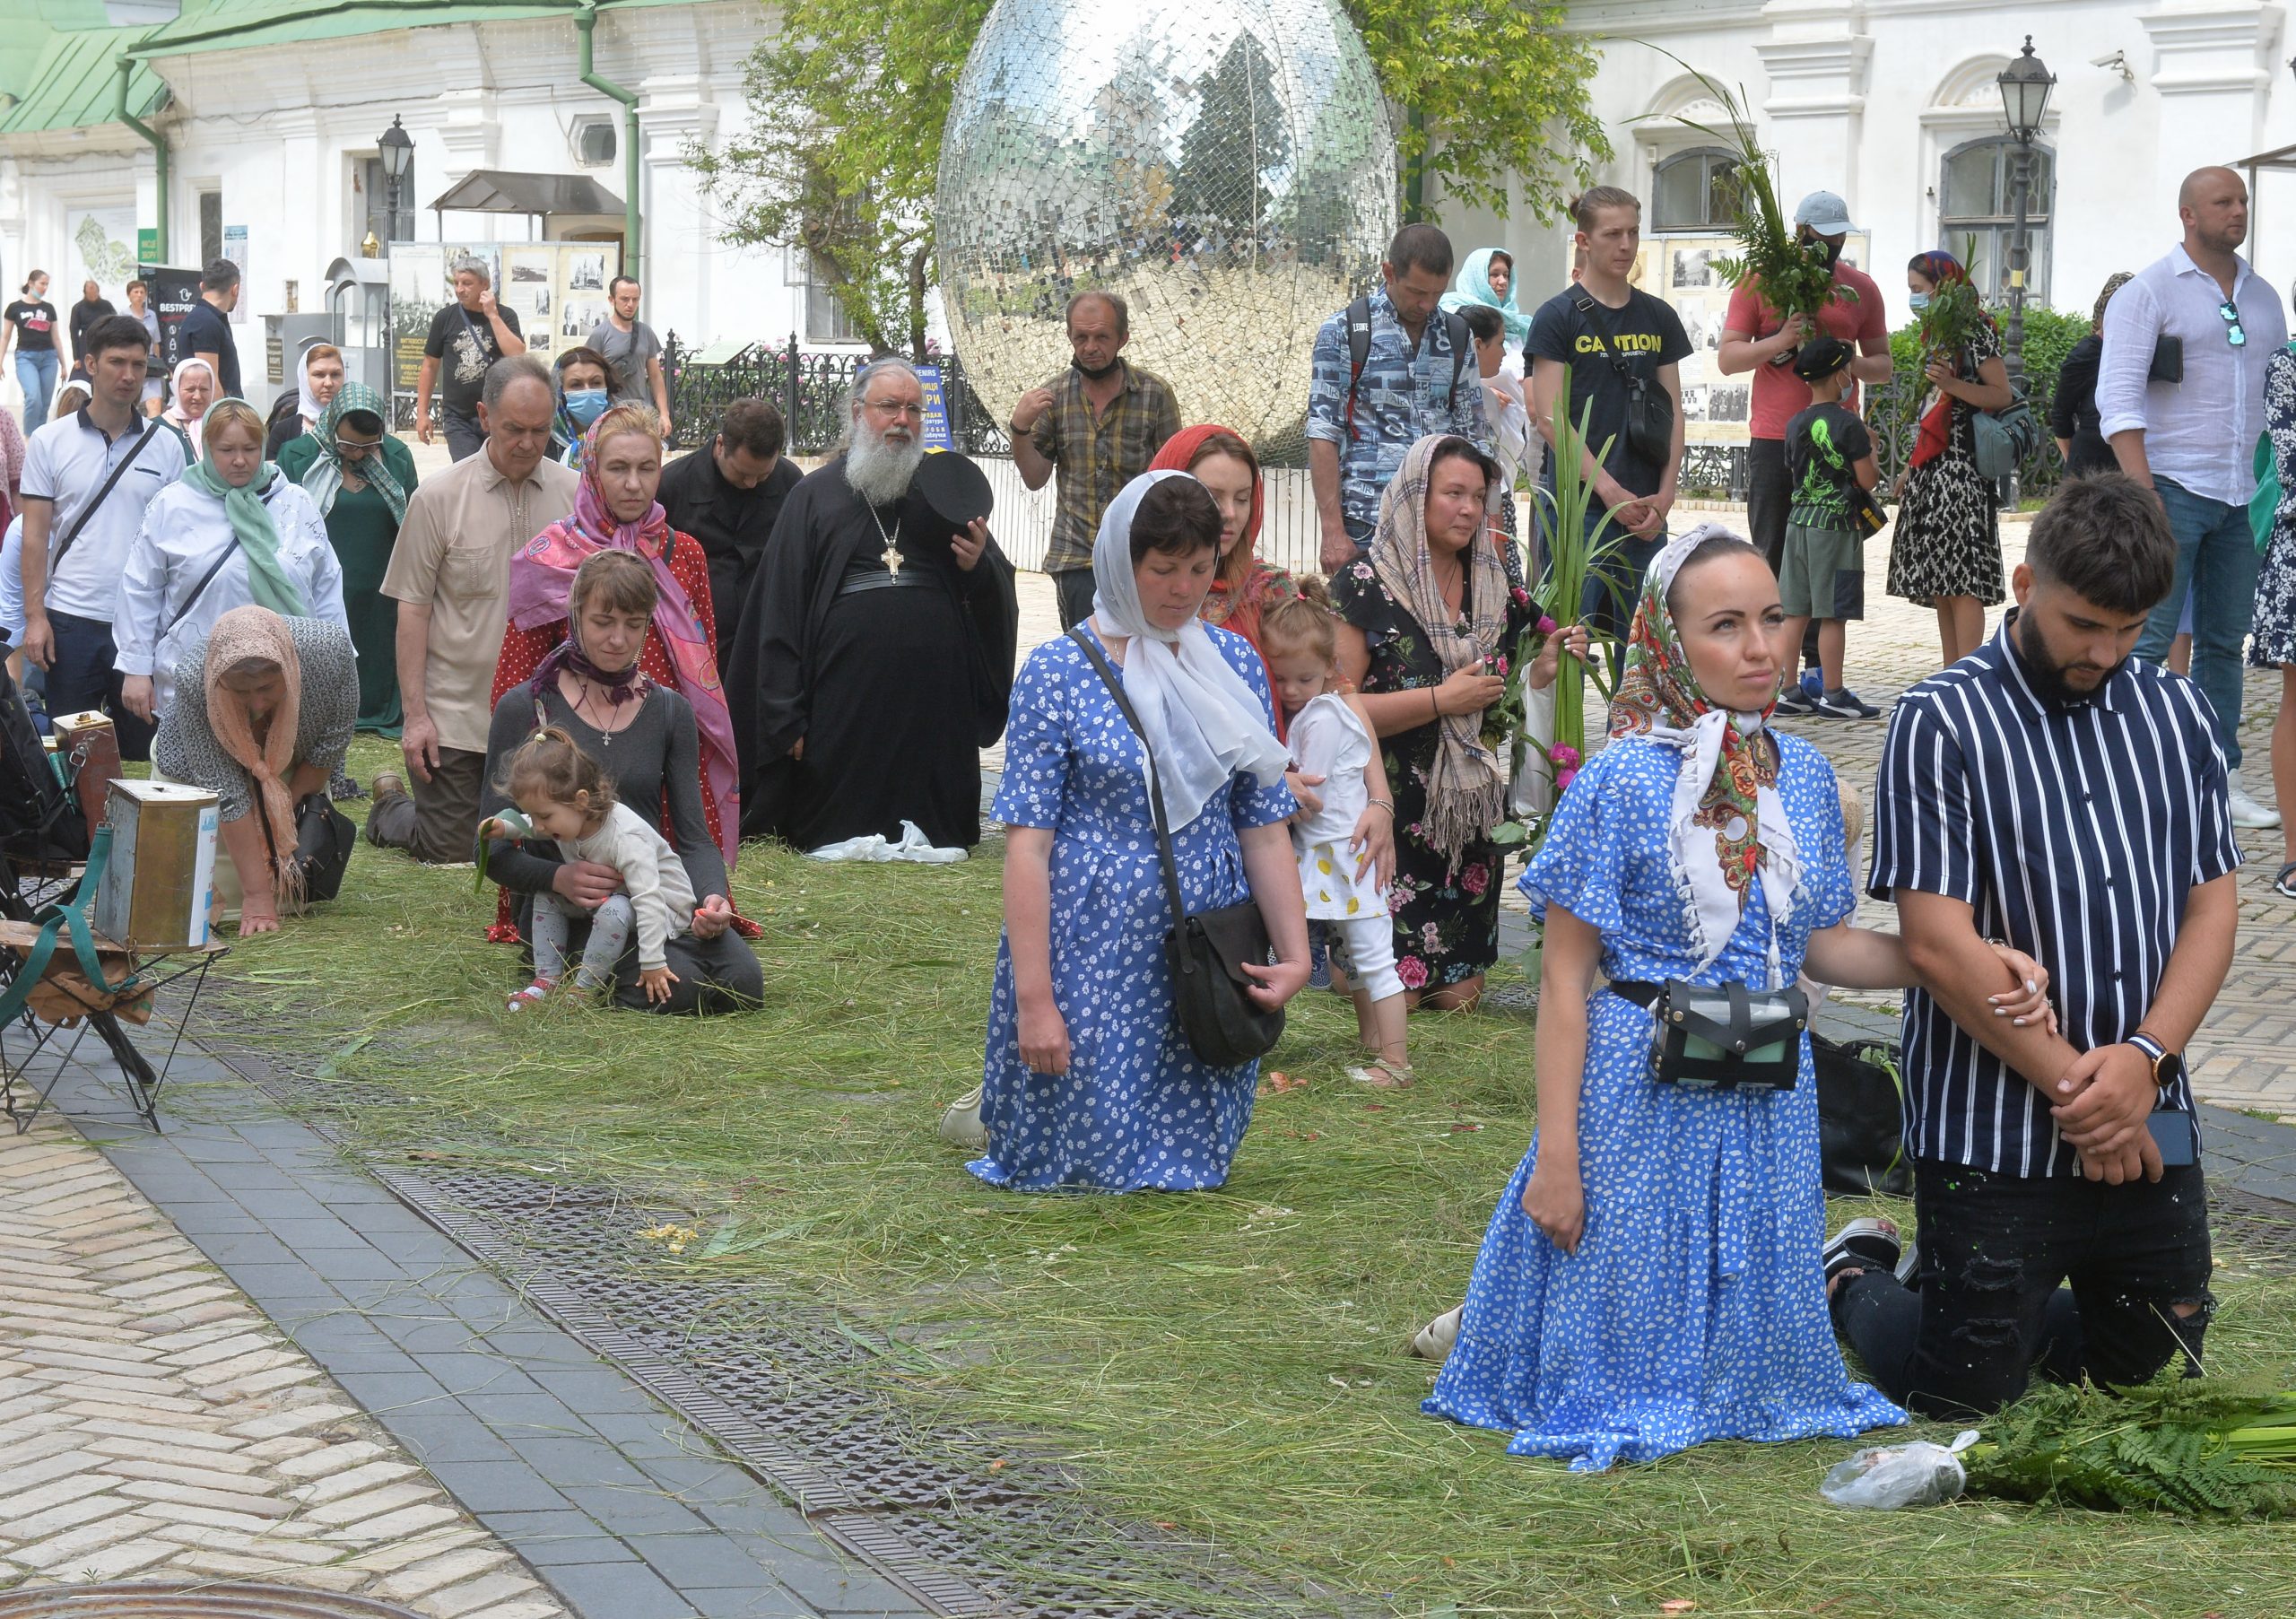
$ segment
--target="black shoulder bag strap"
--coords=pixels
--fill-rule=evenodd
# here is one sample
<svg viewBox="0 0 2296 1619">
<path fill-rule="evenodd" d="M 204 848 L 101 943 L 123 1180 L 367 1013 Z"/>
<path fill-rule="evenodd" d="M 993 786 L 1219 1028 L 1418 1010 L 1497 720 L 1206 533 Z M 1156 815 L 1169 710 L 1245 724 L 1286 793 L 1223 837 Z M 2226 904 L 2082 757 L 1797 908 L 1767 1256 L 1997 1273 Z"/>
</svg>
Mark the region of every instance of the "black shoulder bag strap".
<svg viewBox="0 0 2296 1619">
<path fill-rule="evenodd" d="M 161 424 L 160 419 L 153 418 L 126 456 L 112 471 L 91 501 L 78 516 L 71 528 L 51 553 L 48 566 L 51 579 L 74 544 L 121 479 L 157 432 Z"/>
<path fill-rule="evenodd" d="M 1574 293 L 1574 303 L 1586 318 L 1601 352 L 1622 381 L 1632 390 L 1642 385 L 1643 381 L 1615 349 L 1603 317 L 1604 307 L 1582 287 Z"/>
<path fill-rule="evenodd" d="M 236 537 L 225 544 L 178 608 L 170 616 L 161 631 L 160 640 L 163 640 L 187 614 L 222 569 L 240 548 Z"/>
<path fill-rule="evenodd" d="M 1447 403 L 1448 409 L 1457 409 L 1457 395 L 1466 359 L 1472 352 L 1473 336 L 1462 315 L 1454 310 L 1442 310 L 1441 314 L 1453 352 L 1453 365 L 1450 394 Z"/>
<path fill-rule="evenodd" d="M 1369 297 L 1353 300 L 1344 310 L 1350 353 L 1350 370 L 1344 416 L 1348 440 L 1352 443 L 1356 437 L 1354 420 L 1360 378 L 1368 361 L 1371 335 L 1371 325 Z"/>
<path fill-rule="evenodd" d="M 1187 915 L 1178 878 L 1176 863 L 1157 777 L 1152 748 L 1123 687 L 1119 675 L 1081 624 L 1069 630 L 1066 634 L 1081 648 L 1108 689 L 1117 707 L 1141 742 L 1148 762 L 1148 793 L 1162 873 L 1175 927 L 1178 927 Z"/>
</svg>

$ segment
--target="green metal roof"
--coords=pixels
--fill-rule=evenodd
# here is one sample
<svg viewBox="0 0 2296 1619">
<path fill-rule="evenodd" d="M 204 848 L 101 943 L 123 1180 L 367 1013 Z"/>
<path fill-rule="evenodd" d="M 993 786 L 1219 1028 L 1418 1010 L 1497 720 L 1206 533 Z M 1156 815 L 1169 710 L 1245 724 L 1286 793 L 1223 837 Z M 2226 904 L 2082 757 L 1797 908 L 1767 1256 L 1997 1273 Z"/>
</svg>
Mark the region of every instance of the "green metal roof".
<svg viewBox="0 0 2296 1619">
<path fill-rule="evenodd" d="M 149 30 L 134 54 L 144 59 L 257 46 L 310 42 L 425 27 L 560 16 L 570 18 L 578 8 L 573 0 L 209 0 L 202 6 L 187 5 L 184 16 Z M 688 0 L 601 0 L 601 13 L 634 7 L 691 3 Z"/>
<path fill-rule="evenodd" d="M 0 136 L 117 123 L 117 59 L 141 37 L 140 30 L 99 28 L 51 32 L 15 92 L 21 99 L 0 116 Z M 129 79 L 128 109 L 138 118 L 148 116 L 165 92 L 165 84 L 149 67 L 138 63 Z"/>
</svg>

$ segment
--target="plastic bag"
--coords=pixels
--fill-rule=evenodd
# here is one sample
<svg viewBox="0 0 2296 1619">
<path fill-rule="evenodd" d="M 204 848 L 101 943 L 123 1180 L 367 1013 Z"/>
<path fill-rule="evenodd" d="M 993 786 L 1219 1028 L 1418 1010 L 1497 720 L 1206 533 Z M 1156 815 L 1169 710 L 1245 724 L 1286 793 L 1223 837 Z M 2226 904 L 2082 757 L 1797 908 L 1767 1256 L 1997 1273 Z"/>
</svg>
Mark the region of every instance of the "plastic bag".
<svg viewBox="0 0 2296 1619">
<path fill-rule="evenodd" d="M 810 858 L 831 862 L 909 862 L 927 864 L 945 864 L 964 861 L 969 852 L 961 848 L 934 847 L 916 824 L 906 820 L 901 823 L 901 840 L 896 844 L 877 834 L 854 838 L 806 851 Z"/>
<path fill-rule="evenodd" d="M 1967 1479 L 1958 1454 L 1979 1439 L 1977 1431 L 1963 1431 L 1950 1448 L 1922 1441 L 1860 1449 L 1831 1469 L 1822 1484 L 1820 1493 L 1831 1503 L 1847 1508 L 1884 1510 L 1938 1504 L 1959 1497 Z"/>
</svg>

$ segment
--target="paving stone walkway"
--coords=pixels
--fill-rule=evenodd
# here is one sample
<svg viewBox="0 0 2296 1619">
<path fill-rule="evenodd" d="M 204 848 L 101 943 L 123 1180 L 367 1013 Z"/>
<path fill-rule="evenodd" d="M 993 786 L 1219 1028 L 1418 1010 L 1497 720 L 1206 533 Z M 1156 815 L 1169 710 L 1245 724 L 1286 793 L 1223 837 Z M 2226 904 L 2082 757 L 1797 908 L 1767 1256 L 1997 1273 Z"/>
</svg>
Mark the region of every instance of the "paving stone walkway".
<svg viewBox="0 0 2296 1619">
<path fill-rule="evenodd" d="M 0 1131 L 0 1588 L 142 1577 L 258 1579 L 380 1597 L 440 1619 L 557 1619 L 565 1613 L 525 1564 L 474 1520 L 98 1152 L 66 1125 L 49 1120 L 23 1136 Z"/>
</svg>

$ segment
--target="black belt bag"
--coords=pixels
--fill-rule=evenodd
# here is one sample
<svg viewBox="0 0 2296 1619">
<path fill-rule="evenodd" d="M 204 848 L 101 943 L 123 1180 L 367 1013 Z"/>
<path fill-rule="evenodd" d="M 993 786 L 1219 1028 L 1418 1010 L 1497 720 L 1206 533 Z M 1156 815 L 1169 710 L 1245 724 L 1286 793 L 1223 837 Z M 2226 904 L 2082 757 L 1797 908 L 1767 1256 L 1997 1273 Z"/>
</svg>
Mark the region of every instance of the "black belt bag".
<svg viewBox="0 0 2296 1619">
<path fill-rule="evenodd" d="M 1286 1020 L 1283 1010 L 1265 1011 L 1248 996 L 1255 982 L 1242 971 L 1244 964 L 1268 966 L 1274 953 L 1265 921 L 1255 901 L 1192 912 L 1184 910 L 1173 851 L 1156 777 L 1152 749 L 1149 749 L 1148 796 L 1156 831 L 1160 860 L 1174 924 L 1164 941 L 1178 1025 L 1197 1058 L 1214 1067 L 1233 1067 L 1264 1057 L 1280 1040 Z M 1147 740 L 1115 670 L 1081 626 L 1069 631 L 1109 688 L 1119 709 L 1147 748 Z"/>
<path fill-rule="evenodd" d="M 1651 1011 L 1655 1020 L 1648 1071 L 1655 1081 L 1691 1088 L 1754 1088 L 1791 1091 L 1797 1084 L 1802 1036 L 1808 1025 L 1808 998 L 1797 987 L 1755 993 L 1740 982 L 1705 987 L 1677 979 L 1657 984 L 1613 982 L 1613 992 Z"/>
</svg>

